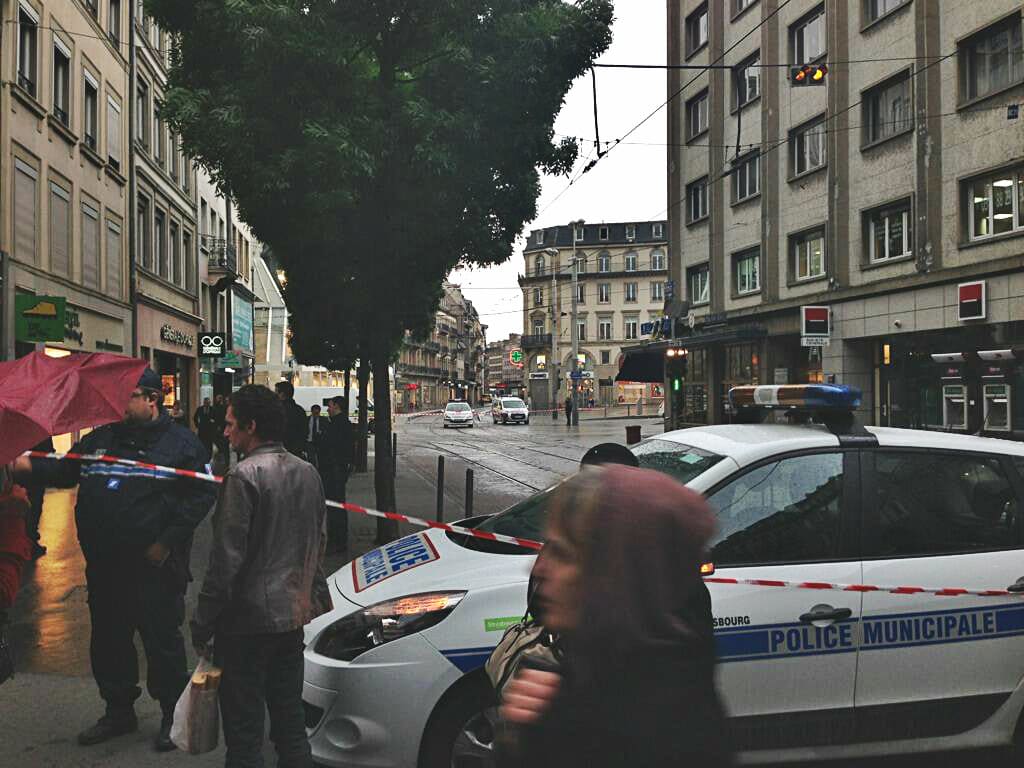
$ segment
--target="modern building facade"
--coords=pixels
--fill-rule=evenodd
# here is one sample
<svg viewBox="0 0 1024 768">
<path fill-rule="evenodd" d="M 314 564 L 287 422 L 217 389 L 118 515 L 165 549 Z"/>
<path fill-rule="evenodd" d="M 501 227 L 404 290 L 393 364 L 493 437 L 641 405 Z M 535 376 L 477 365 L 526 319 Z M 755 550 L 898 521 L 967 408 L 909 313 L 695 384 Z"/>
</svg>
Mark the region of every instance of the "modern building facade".
<svg viewBox="0 0 1024 768">
<path fill-rule="evenodd" d="M 518 279 L 523 292 L 523 347 L 528 393 L 535 409 L 558 407 L 571 389 L 567 385 L 573 366 L 572 355 L 572 334 L 576 333 L 583 378 L 579 380 L 581 402 L 604 404 L 662 397 L 662 382 L 617 381 L 622 347 L 639 344 L 640 339 L 654 331 L 647 324 L 661 324 L 667 293 L 668 257 L 666 221 L 648 221 L 570 225 L 532 230 L 523 254 L 525 271 Z M 572 260 L 575 253 L 578 262 L 576 328 L 571 328 L 572 286 Z"/>
<path fill-rule="evenodd" d="M 486 349 L 486 374 L 485 391 L 493 395 L 526 396 L 524 384 L 525 355 L 522 350 L 522 334 L 512 333 L 508 338 L 488 343 Z M 518 363 L 514 358 L 518 352 Z"/>
<path fill-rule="evenodd" d="M 0 262 L 0 359 L 12 359 L 45 344 L 48 354 L 60 356 L 74 352 L 132 353 L 132 317 L 126 223 L 129 208 L 126 100 L 129 94 L 128 25 L 127 10 L 117 3 L 20 0 L 0 4 L 0 69 L 5 88 L 0 89 Z M 66 313 L 55 334 L 44 340 L 25 334 L 22 313 L 49 311 L 56 320 L 60 300 Z"/>
<path fill-rule="evenodd" d="M 1024 95 L 1021 3 L 1011 0 L 969 4 L 919 0 L 707 2 L 681 0 L 668 3 L 668 63 L 705 65 L 725 60 L 733 69 L 669 73 L 668 185 L 672 280 L 681 288 L 674 339 L 632 351 L 652 363 L 670 346 L 686 352 L 663 365 L 667 380 L 683 383 L 670 397 L 668 426 L 728 420 L 727 391 L 732 385 L 832 381 L 858 386 L 864 394 L 861 416 L 866 423 L 1024 434 L 1024 377 L 1015 360 L 1024 343 L 1024 127 L 1012 108 Z M 778 62 L 828 66 L 824 85 L 800 87 Z M 801 326 L 802 308 L 817 307 L 826 339 Z"/>
</svg>

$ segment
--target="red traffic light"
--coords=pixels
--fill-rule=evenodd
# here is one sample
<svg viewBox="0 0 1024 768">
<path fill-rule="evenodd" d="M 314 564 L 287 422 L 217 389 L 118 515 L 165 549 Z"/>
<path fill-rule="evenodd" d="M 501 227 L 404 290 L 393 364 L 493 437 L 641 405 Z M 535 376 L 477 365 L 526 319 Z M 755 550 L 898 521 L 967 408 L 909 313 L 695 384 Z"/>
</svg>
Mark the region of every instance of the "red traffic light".
<svg viewBox="0 0 1024 768">
<path fill-rule="evenodd" d="M 799 67 L 793 67 L 791 70 L 791 81 L 793 85 L 799 85 L 803 86 L 814 85 L 823 85 L 828 71 L 827 66 L 823 64 L 819 65 L 814 65 L 806 64 Z"/>
</svg>

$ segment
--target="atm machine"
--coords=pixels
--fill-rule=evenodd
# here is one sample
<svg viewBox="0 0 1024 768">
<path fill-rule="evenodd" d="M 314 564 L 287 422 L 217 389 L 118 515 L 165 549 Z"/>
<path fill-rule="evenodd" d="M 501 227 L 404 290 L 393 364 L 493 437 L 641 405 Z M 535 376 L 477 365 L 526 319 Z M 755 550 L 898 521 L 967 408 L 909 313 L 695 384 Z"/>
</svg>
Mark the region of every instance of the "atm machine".
<svg viewBox="0 0 1024 768">
<path fill-rule="evenodd" d="M 983 362 L 981 379 L 983 415 L 982 432 L 1009 433 L 1012 428 L 1012 390 L 1011 379 L 1016 359 L 1011 349 L 1004 350 L 984 350 L 978 352 L 978 356 Z"/>
<path fill-rule="evenodd" d="M 930 355 L 934 362 L 941 364 L 942 400 L 942 424 L 945 429 L 952 431 L 967 431 L 969 422 L 968 417 L 968 409 L 970 402 L 969 393 L 964 370 L 965 358 L 963 353 L 942 353 Z"/>
</svg>

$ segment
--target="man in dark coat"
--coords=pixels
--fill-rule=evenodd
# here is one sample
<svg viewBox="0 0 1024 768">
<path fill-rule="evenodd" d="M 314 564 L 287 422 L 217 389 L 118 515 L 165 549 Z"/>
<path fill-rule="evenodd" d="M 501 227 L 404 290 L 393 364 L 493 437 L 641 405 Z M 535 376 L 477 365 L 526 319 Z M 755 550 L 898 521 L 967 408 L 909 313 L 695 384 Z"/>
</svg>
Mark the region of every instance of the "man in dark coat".
<svg viewBox="0 0 1024 768">
<path fill-rule="evenodd" d="M 294 401 L 294 387 L 290 381 L 280 381 L 275 386 L 275 391 L 282 402 L 285 414 L 285 430 L 283 444 L 290 453 L 304 459 L 306 454 L 307 418 L 305 410 Z"/>
<path fill-rule="evenodd" d="M 321 415 L 321 406 L 314 404 L 310 410 L 310 415 L 307 419 L 307 458 L 310 462 L 319 467 L 323 450 L 323 443 L 329 424 L 329 419 Z"/>
<path fill-rule="evenodd" d="M 196 410 L 193 421 L 197 431 L 200 442 L 202 442 L 208 453 L 212 454 L 214 442 L 218 434 L 218 427 L 216 415 L 209 397 L 203 399 L 203 404 Z M 223 428 L 219 430 L 222 432 Z"/>
<path fill-rule="evenodd" d="M 85 559 L 91 623 L 90 654 L 93 674 L 106 705 L 106 714 L 77 737 L 80 744 L 89 746 L 138 729 L 133 702 L 141 694 L 134 634 L 140 633 L 147 659 L 147 690 L 161 705 L 163 717 L 155 745 L 160 752 L 175 749 L 169 737 L 175 703 L 188 681 L 184 641 L 180 629 L 184 619 L 184 597 L 191 574 L 189 564 L 193 532 L 212 507 L 215 492 L 211 484 L 145 468 L 70 460 L 30 459 L 22 457 L 15 462 L 15 473 L 51 487 L 79 487 L 75 514 L 78 537 Z M 174 424 L 162 406 L 161 377 L 147 368 L 130 397 L 123 421 L 95 429 L 72 448 L 73 453 L 106 455 L 203 472 L 209 455 L 190 429 Z"/>
<path fill-rule="evenodd" d="M 325 491 L 328 500 L 345 502 L 347 480 L 353 464 L 355 451 L 354 430 L 348 418 L 347 400 L 339 396 L 329 400 L 328 407 L 330 419 L 326 433 L 322 442 L 321 459 L 321 473 L 324 479 Z M 347 549 L 348 529 L 348 512 L 336 508 L 328 507 L 328 546 L 331 551 L 343 551 Z"/>
<path fill-rule="evenodd" d="M 230 465 L 230 448 L 228 440 L 224 436 L 226 417 L 227 404 L 223 395 L 219 394 L 214 398 L 213 412 L 215 432 L 214 442 L 216 446 L 218 463 L 222 465 L 222 471 L 226 472 Z"/>
</svg>

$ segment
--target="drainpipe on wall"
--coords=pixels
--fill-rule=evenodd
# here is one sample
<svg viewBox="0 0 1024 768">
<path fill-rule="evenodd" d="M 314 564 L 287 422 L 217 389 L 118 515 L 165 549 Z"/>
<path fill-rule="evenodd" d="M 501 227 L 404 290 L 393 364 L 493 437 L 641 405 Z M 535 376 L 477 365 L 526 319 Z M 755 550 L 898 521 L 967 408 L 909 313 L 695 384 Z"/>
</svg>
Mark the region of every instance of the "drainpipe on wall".
<svg viewBox="0 0 1024 768">
<path fill-rule="evenodd" d="M 137 208 L 137 188 L 135 168 L 135 124 L 137 63 L 135 25 L 136 2 L 128 2 L 129 14 L 129 84 L 127 98 L 128 127 L 129 139 L 126 145 L 128 152 L 128 184 L 129 188 L 127 218 L 129 266 L 129 302 L 131 306 L 131 355 L 139 355 L 138 331 L 137 252 L 136 214 Z"/>
</svg>

